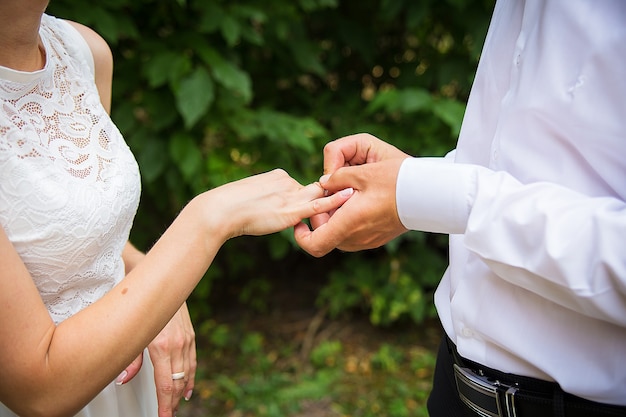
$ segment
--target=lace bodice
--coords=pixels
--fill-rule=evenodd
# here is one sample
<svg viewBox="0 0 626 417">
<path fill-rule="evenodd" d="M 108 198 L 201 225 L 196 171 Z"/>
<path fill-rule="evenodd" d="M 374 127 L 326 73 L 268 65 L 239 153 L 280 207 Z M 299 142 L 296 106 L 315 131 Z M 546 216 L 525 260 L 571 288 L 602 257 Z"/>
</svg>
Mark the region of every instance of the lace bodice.
<svg viewBox="0 0 626 417">
<path fill-rule="evenodd" d="M 100 298 L 124 276 L 124 265 L 120 255 L 128 237 L 139 199 L 140 183 L 137 164 L 121 135 L 101 105 L 91 68 L 92 58 L 82 37 L 66 22 L 44 15 L 40 33 L 46 53 L 46 67 L 38 72 L 26 73 L 0 67 L 0 223 L 28 269 L 54 321 L 58 323 Z"/>
</svg>

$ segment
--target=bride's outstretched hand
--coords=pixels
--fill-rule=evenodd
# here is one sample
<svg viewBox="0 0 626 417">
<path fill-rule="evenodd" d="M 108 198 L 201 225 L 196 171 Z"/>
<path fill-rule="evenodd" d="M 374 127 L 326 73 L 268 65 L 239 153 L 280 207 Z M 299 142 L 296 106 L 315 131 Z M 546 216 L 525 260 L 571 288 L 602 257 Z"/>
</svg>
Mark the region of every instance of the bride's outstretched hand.
<svg viewBox="0 0 626 417">
<path fill-rule="evenodd" d="M 240 235 L 262 235 L 274 233 L 296 225 L 317 214 L 329 212 L 338 208 L 352 196 L 352 189 L 346 189 L 329 196 L 325 196 L 324 190 L 318 182 L 303 186 L 281 169 L 276 169 L 272 171 L 256 175 L 226 184 L 200 195 L 197 199 L 211 201 L 201 205 L 211 210 L 204 210 L 206 216 L 210 216 L 209 222 L 215 226 L 216 220 L 226 240 Z"/>
</svg>

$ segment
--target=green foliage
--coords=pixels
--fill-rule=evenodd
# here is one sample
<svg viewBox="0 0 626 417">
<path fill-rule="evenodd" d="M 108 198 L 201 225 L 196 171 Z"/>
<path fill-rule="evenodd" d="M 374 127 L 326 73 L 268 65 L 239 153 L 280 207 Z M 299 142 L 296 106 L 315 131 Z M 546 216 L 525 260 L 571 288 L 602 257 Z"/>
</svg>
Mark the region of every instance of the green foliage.
<svg viewBox="0 0 626 417">
<path fill-rule="evenodd" d="M 230 403 L 239 412 L 235 415 L 278 417 L 286 417 L 299 411 L 302 401 L 318 400 L 331 392 L 331 386 L 337 379 L 337 372 L 321 371 L 310 375 L 306 375 L 300 378 L 296 379 L 287 374 L 275 373 L 263 376 L 253 376 L 244 381 L 236 381 L 225 375 L 216 376 L 217 388 L 216 400 Z"/>
<path fill-rule="evenodd" d="M 48 13 L 81 22 L 97 30 L 110 43 L 115 60 L 112 116 L 139 161 L 143 180 L 143 196 L 131 240 L 146 250 L 164 230 L 185 203 L 197 193 L 252 174 L 282 167 L 304 184 L 317 180 L 322 171 L 322 146 L 331 139 L 358 132 L 370 132 L 414 155 L 443 155 L 453 148 L 494 0 L 374 0 L 352 1 L 328 0 L 286 0 L 229 2 L 222 0 L 116 0 L 92 3 L 52 0 Z M 386 325 L 405 318 L 418 322 L 432 313 L 430 294 L 445 265 L 445 239 L 409 234 L 378 251 L 340 256 L 324 277 L 311 277 L 328 283 L 319 300 L 337 314 L 359 307 L 369 311 L 373 323 Z M 205 298 L 222 282 L 238 282 L 244 295 L 242 301 L 264 303 L 252 294 L 267 294 L 268 288 L 257 282 L 276 277 L 275 267 L 299 255 L 288 232 L 226 245 L 190 299 L 191 311 L 199 321 L 211 315 Z M 248 283 L 264 291 L 245 290 Z M 293 279 L 286 270 L 282 279 Z M 320 260 L 305 259 L 312 264 Z"/>
<path fill-rule="evenodd" d="M 311 361 L 315 366 L 320 368 L 327 367 L 331 368 L 336 366 L 338 362 L 338 358 L 342 352 L 342 344 L 338 341 L 324 341 L 314 349 L 311 353 Z"/>
<path fill-rule="evenodd" d="M 368 417 L 424 417 L 428 416 L 425 404 L 430 388 L 434 366 L 434 357 L 432 353 L 421 348 L 406 349 L 392 343 L 384 343 L 371 356 L 369 362 L 362 363 L 357 369 L 343 375 L 336 384 L 337 396 L 342 400 L 338 408 L 342 415 L 348 415 Z"/>
<path fill-rule="evenodd" d="M 358 340 L 353 340 L 353 334 L 347 333 L 341 338 L 321 338 L 307 357 L 295 355 L 294 350 L 299 343 L 298 337 L 278 338 L 282 331 L 276 332 L 273 326 L 259 328 L 251 323 L 251 330 L 238 332 L 231 328 L 228 333 L 230 341 L 223 347 L 208 342 L 200 353 L 200 368 L 209 370 L 206 378 L 197 380 L 192 403 L 183 403 L 179 415 L 212 415 L 285 417 L 299 415 L 357 416 L 366 417 L 427 417 L 426 400 L 430 390 L 435 360 L 434 353 L 427 346 L 432 344 L 432 336 L 439 340 L 439 333 L 429 336 L 426 325 L 416 331 L 415 326 L 399 326 L 394 333 L 388 332 L 384 343 L 379 344 L 380 335 L 374 327 L 360 332 Z M 212 333 L 225 326 L 214 322 L 207 333 L 212 340 Z M 332 322 L 319 332 L 319 337 L 333 326 Z M 194 414 L 195 403 L 199 412 Z"/>
<path fill-rule="evenodd" d="M 402 359 L 403 352 L 389 344 L 384 343 L 376 354 L 372 357 L 372 364 L 377 367 L 384 370 L 392 372 L 396 372 L 398 370 L 399 364 Z"/>
<path fill-rule="evenodd" d="M 442 236 L 432 236 L 422 233 L 412 232 L 385 246 L 385 248 L 361 254 L 345 254 L 347 261 L 338 268 L 330 272 L 328 284 L 320 291 L 319 304 L 328 305 L 331 316 L 335 317 L 342 313 L 356 309 L 368 311 L 371 322 L 376 325 L 386 326 L 403 319 L 409 319 L 416 323 L 435 314 L 432 302 L 432 293 L 445 267 L 446 260 L 445 251 L 446 238 Z"/>
</svg>

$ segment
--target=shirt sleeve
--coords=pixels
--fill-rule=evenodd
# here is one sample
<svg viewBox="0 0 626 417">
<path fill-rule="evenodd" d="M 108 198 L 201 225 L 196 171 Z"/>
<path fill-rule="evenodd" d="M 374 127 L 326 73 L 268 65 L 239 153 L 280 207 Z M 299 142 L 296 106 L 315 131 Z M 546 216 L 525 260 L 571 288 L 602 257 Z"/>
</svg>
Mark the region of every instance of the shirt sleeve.
<svg viewBox="0 0 626 417">
<path fill-rule="evenodd" d="M 468 198 L 469 194 L 466 190 L 471 189 L 472 178 L 470 174 L 470 166 L 454 164 L 452 153 L 444 158 L 410 158 L 404 161 L 400 168 L 397 181 L 396 194 L 398 213 L 400 220 L 407 229 L 431 232 L 452 234 L 463 233 L 466 227 L 470 207 Z"/>
<path fill-rule="evenodd" d="M 554 183 L 542 182 L 523 184 L 505 172 L 497 172 L 481 166 L 455 163 L 448 159 L 412 158 L 404 162 L 399 172 L 396 194 L 399 218 L 407 229 L 453 234 L 463 234 L 465 247 L 484 261 L 495 274 L 512 284 L 523 288 L 570 309 L 595 318 L 626 326 L 626 253 L 624 244 L 626 233 L 626 203 L 617 197 L 590 197 Z"/>
</svg>

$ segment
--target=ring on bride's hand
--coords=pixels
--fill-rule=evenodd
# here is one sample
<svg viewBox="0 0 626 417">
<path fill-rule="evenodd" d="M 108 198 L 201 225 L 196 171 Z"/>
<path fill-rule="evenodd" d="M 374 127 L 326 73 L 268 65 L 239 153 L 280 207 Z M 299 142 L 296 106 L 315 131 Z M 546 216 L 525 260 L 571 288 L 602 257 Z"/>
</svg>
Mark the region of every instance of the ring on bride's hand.
<svg viewBox="0 0 626 417">
<path fill-rule="evenodd" d="M 172 379 L 173 380 L 177 380 L 184 379 L 185 375 L 185 371 L 181 372 L 174 373 L 171 375 Z"/>
<path fill-rule="evenodd" d="M 325 189 L 324 189 L 323 193 L 324 197 L 328 196 L 329 194 L 329 190 Z"/>
</svg>

